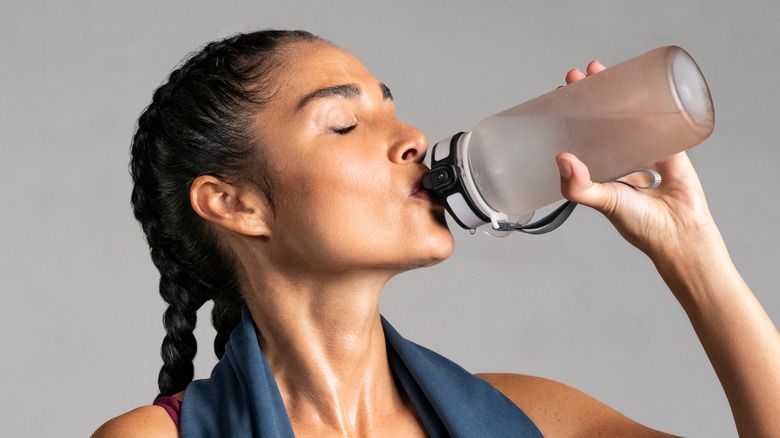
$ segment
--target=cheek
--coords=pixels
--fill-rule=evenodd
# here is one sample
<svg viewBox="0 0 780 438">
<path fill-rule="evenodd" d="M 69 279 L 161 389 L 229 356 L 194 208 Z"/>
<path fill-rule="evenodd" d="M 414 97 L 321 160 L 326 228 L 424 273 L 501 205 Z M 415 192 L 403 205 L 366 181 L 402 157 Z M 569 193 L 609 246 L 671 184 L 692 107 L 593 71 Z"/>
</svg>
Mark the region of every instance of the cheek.
<svg viewBox="0 0 780 438">
<path fill-rule="evenodd" d="M 390 178 L 375 161 L 367 160 L 355 160 L 345 157 L 320 160 L 317 172 L 310 174 L 306 179 L 301 196 L 306 196 L 314 207 L 329 211 L 334 217 L 349 213 L 353 215 L 362 213 L 370 214 L 372 205 L 381 205 L 386 198 L 390 188 Z M 382 194 L 386 195 L 385 199 L 381 199 Z"/>
<path fill-rule="evenodd" d="M 386 213 L 391 210 L 392 204 L 389 200 L 391 178 L 374 162 L 367 160 L 351 160 L 346 157 L 331 157 L 312 160 L 320 164 L 307 169 L 287 167 L 280 175 L 276 189 L 277 218 L 282 222 L 286 232 L 295 232 L 295 228 L 305 227 L 326 237 L 336 235 L 343 239 L 347 237 L 345 233 L 350 231 L 354 234 L 365 235 L 366 230 L 378 224 Z"/>
<path fill-rule="evenodd" d="M 406 169 L 399 170 L 380 156 L 359 150 L 352 153 L 324 154 L 314 157 L 310 156 L 280 167 L 275 187 L 277 212 L 276 235 L 286 254 L 297 259 L 304 258 L 321 267 L 357 263 L 411 263 L 416 267 L 433 264 L 449 256 L 453 249 L 453 239 L 444 223 L 443 212 L 430 209 L 408 197 L 411 186 L 410 174 Z"/>
<path fill-rule="evenodd" d="M 351 246 L 363 244 L 367 246 L 380 243 L 383 234 L 395 225 L 394 220 L 398 206 L 393 197 L 394 189 L 391 178 L 381 167 L 374 164 L 361 164 L 355 165 L 342 161 L 335 169 L 335 177 L 328 179 L 327 185 L 321 188 L 318 201 L 321 209 L 328 217 L 323 219 L 321 225 L 328 227 L 329 235 L 333 235 L 332 231 L 337 231 L 340 241 Z"/>
</svg>

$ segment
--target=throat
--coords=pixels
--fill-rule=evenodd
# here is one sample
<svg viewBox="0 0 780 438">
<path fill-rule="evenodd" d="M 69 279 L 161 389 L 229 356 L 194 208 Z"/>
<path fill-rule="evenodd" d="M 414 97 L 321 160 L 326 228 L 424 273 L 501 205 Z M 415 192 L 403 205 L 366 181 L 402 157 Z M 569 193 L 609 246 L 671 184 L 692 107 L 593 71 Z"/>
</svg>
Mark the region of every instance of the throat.
<svg viewBox="0 0 780 438">
<path fill-rule="evenodd" d="M 378 431 L 396 424 L 417 424 L 414 409 L 393 376 L 388 359 L 387 347 L 378 305 L 381 288 L 374 284 L 354 284 L 350 287 L 342 281 L 337 285 L 321 282 L 315 286 L 277 282 L 256 289 L 258 293 L 246 294 L 245 300 L 254 320 L 258 343 L 267 359 L 294 430 L 297 436 L 381 436 Z"/>
<path fill-rule="evenodd" d="M 381 436 L 379 430 L 396 430 L 393 425 L 418 423 L 413 406 L 392 373 L 387 357 L 384 336 L 369 336 L 368 342 L 360 337 L 338 337 L 334 342 L 339 345 L 325 344 L 300 352 L 282 357 L 278 356 L 269 361 L 296 436 Z"/>
</svg>

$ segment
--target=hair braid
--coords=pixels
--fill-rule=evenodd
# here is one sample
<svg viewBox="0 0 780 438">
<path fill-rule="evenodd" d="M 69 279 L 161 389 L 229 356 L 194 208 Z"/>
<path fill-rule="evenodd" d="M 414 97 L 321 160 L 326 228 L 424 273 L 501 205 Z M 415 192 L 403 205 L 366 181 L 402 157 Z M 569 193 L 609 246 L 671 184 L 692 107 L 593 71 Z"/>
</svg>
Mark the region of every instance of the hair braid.
<svg viewBox="0 0 780 438">
<path fill-rule="evenodd" d="M 214 306 L 212 310 L 212 323 L 217 332 L 214 341 L 214 351 L 218 358 L 222 358 L 225 351 L 226 345 L 233 330 L 237 326 L 241 319 L 240 305 L 241 301 L 239 297 L 225 295 L 220 299 L 214 299 Z"/>
<path fill-rule="evenodd" d="M 130 170 L 134 183 L 131 199 L 135 216 L 140 223 L 150 248 L 151 257 L 160 274 L 160 294 L 168 305 L 162 321 L 166 331 L 161 350 L 163 362 L 158 381 L 161 394 L 170 395 L 183 390 L 193 378 L 193 361 L 198 345 L 193 334 L 199 308 L 210 299 L 215 300 L 212 321 L 217 331 L 214 348 L 218 357 L 222 357 L 229 334 L 240 320 L 241 295 L 233 255 L 218 242 L 210 226 L 190 206 L 189 191 L 195 178 L 202 175 L 211 175 L 225 180 L 246 179 L 264 191 L 273 209 L 272 190 L 251 123 L 251 116 L 262 108 L 273 94 L 274 75 L 283 60 L 280 55 L 285 47 L 293 42 L 320 39 L 303 31 L 260 31 L 210 43 L 180 65 L 154 93 L 152 101 L 139 118 L 132 146 Z"/>
</svg>

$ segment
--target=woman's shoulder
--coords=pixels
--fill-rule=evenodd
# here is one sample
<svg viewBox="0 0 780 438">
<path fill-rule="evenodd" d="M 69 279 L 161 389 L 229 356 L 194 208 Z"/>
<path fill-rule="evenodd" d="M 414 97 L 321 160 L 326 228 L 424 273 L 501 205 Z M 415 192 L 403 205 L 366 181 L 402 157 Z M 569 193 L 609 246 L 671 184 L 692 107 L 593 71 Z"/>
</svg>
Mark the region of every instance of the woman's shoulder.
<svg viewBox="0 0 780 438">
<path fill-rule="evenodd" d="M 650 429 L 632 420 L 592 397 L 570 386 L 551 380 L 527 375 L 499 373 L 475 374 L 489 383 L 517 405 L 537 426 L 544 436 L 575 436 L 587 432 L 591 436 L 669 437 L 670 435 Z"/>
<path fill-rule="evenodd" d="M 92 438 L 118 438 L 147 437 L 151 436 L 160 437 L 178 437 L 179 435 L 177 428 L 164 408 L 150 405 L 151 406 L 143 406 L 121 415 L 110 420 L 101 426 L 92 436 Z"/>
<path fill-rule="evenodd" d="M 103 424 L 92 436 L 92 438 L 124 438 L 147 437 L 151 436 L 164 438 L 173 437 L 179 437 L 179 432 L 177 427 L 168 411 L 163 406 L 157 405 L 149 405 L 140 407 L 112 419 Z M 173 396 L 180 401 L 183 399 L 183 392 Z"/>
</svg>

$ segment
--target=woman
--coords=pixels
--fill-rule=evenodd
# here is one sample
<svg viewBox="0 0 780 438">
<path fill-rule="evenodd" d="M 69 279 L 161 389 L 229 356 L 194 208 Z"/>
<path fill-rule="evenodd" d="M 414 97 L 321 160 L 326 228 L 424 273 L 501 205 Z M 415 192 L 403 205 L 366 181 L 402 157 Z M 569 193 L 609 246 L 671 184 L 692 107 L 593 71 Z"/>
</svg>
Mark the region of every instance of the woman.
<svg viewBox="0 0 780 438">
<path fill-rule="evenodd" d="M 161 274 L 160 292 L 169 305 L 164 318 L 167 335 L 163 343 L 159 405 L 142 407 L 107 422 L 93 436 L 179 436 L 179 410 L 182 436 L 446 436 L 669 436 L 638 424 L 584 394 L 562 384 L 530 376 L 499 374 L 472 376 L 444 359 L 403 339 L 380 317 L 377 300 L 386 282 L 400 272 L 437 263 L 450 255 L 454 245 L 441 209 L 421 187 L 427 141 L 422 133 L 396 119 L 391 93 L 351 54 L 308 33 L 268 31 L 242 35 L 210 44 L 171 74 L 140 118 L 132 150 L 133 205 Z M 741 437 L 779 436 L 780 342 L 779 334 L 735 269 L 708 210 L 698 178 L 684 153 L 655 165 L 665 182 L 656 190 L 640 192 L 618 184 L 593 184 L 584 164 L 568 153 L 557 157 L 564 197 L 602 211 L 629 242 L 648 254 L 687 313 L 726 391 Z M 208 299 L 214 300 L 215 350 L 221 359 L 210 380 L 191 383 L 196 311 Z M 566 82 L 582 79 L 586 73 L 571 71 Z M 603 69 L 599 63 L 590 63 L 588 75 Z"/>
</svg>

